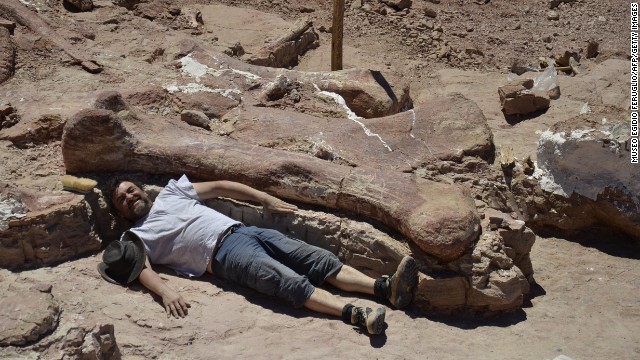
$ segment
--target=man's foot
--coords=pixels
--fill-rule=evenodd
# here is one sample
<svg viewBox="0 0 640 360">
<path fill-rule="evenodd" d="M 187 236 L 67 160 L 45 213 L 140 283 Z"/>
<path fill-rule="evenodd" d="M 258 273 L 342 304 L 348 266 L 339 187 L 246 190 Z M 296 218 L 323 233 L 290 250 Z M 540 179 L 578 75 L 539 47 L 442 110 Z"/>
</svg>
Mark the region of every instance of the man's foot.
<svg viewBox="0 0 640 360">
<path fill-rule="evenodd" d="M 389 300 L 397 309 L 405 309 L 411 302 L 413 298 L 413 292 L 418 283 L 418 271 L 415 259 L 409 256 L 405 256 L 400 263 L 395 273 L 389 278 L 388 282 L 390 291 Z"/>
<path fill-rule="evenodd" d="M 380 307 L 374 310 L 368 307 L 353 307 L 351 311 L 351 323 L 362 327 L 367 329 L 368 333 L 374 335 L 380 334 L 383 330 L 385 317 L 385 307 Z"/>
</svg>

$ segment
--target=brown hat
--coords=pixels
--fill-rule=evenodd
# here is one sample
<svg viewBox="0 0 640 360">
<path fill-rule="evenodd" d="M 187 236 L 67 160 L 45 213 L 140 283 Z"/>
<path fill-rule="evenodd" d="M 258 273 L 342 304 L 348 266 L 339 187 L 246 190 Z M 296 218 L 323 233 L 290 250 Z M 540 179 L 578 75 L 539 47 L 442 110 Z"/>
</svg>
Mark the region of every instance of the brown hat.
<svg viewBox="0 0 640 360">
<path fill-rule="evenodd" d="M 111 242 L 106 248 L 103 254 L 103 262 L 99 263 L 97 268 L 102 277 L 106 280 L 115 284 L 125 285 L 131 282 L 137 278 L 144 267 L 146 256 L 144 245 L 140 238 L 131 231 L 126 231 L 120 240 Z"/>
</svg>

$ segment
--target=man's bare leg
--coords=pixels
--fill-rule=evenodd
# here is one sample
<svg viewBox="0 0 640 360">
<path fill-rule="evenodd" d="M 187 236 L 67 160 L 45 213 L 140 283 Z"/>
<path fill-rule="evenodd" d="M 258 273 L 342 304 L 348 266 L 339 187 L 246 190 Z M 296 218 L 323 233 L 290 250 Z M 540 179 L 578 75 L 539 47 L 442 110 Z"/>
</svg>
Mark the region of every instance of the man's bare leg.
<svg viewBox="0 0 640 360">
<path fill-rule="evenodd" d="M 341 300 L 337 297 L 330 293 L 322 289 L 316 287 L 314 291 L 310 297 L 304 304 L 305 307 L 311 310 L 322 313 L 339 317 L 342 316 L 342 310 L 347 303 Z"/>
<path fill-rule="evenodd" d="M 379 307 L 375 309 L 361 307 L 357 307 L 348 303 L 320 288 L 315 288 L 314 291 L 304 304 L 305 307 L 311 310 L 330 315 L 342 318 L 346 323 L 360 326 L 367 329 L 369 334 L 379 334 L 383 331 L 385 315 L 385 307 Z"/>
<path fill-rule="evenodd" d="M 349 266 L 343 265 L 341 269 L 336 274 L 329 276 L 326 280 L 328 283 L 344 291 L 366 293 L 364 294 L 374 295 L 374 285 L 376 280 Z"/>
</svg>

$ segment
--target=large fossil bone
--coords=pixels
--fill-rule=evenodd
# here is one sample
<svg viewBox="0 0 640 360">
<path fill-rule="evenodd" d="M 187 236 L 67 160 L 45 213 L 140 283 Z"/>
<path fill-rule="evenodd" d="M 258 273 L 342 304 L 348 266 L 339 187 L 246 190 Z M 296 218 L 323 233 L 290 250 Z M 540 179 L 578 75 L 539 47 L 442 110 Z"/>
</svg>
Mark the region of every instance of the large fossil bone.
<svg viewBox="0 0 640 360">
<path fill-rule="evenodd" d="M 195 45 L 190 54 L 178 60 L 185 78 L 176 87 L 200 85 L 210 83 L 220 84 L 222 82 L 235 88 L 224 90 L 243 93 L 242 102 L 250 104 L 257 101 L 245 95 L 251 91 L 272 81 L 279 77 L 285 77 L 288 81 L 314 85 L 320 90 L 339 94 L 343 97 L 348 107 L 357 115 L 366 118 L 381 117 L 397 113 L 402 110 L 412 107 L 408 84 L 396 84 L 395 80 L 388 81 L 379 71 L 359 69 L 352 69 L 330 72 L 306 72 L 252 65 L 220 53 L 211 53 Z M 219 91 L 224 89 L 215 89 Z"/>
<path fill-rule="evenodd" d="M 367 166 L 407 172 L 438 160 L 458 160 L 463 156 L 476 156 L 487 159 L 493 157 L 493 144 L 491 131 L 482 112 L 475 103 L 458 94 L 453 96 L 431 99 L 417 108 L 390 116 L 372 119 L 354 118 L 320 118 L 312 115 L 271 108 L 247 107 L 229 111 L 222 120 L 212 125 L 214 133 L 228 134 L 232 139 L 268 147 L 307 153 L 311 155 L 338 163 L 354 166 Z"/>
<path fill-rule="evenodd" d="M 109 109 L 88 109 L 80 111 L 65 125 L 62 148 L 65 166 L 68 172 L 133 172 L 185 174 L 204 180 L 230 179 L 256 187 L 286 199 L 345 210 L 377 220 L 398 231 L 411 240 L 426 252 L 444 260 L 452 260 L 464 254 L 472 245 L 479 233 L 479 218 L 472 200 L 460 187 L 413 178 L 412 175 L 371 168 L 351 168 L 304 155 L 261 147 L 201 133 L 178 121 L 171 124 L 160 118 L 138 117 L 117 101 L 106 101 L 107 107 L 119 111 L 117 115 Z"/>
</svg>

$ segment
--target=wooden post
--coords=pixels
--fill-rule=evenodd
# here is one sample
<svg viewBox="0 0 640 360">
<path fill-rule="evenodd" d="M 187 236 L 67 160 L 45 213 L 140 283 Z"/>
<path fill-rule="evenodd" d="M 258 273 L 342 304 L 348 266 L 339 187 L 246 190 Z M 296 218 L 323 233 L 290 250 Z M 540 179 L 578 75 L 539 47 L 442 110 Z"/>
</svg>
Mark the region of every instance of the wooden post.
<svg viewBox="0 0 640 360">
<path fill-rule="evenodd" d="M 342 58 L 343 50 L 342 52 L 343 34 L 344 6 L 344 0 L 334 0 L 333 5 L 332 39 L 331 69 L 333 71 L 342 70 L 343 67 L 342 62 Z"/>
</svg>

